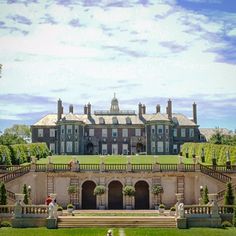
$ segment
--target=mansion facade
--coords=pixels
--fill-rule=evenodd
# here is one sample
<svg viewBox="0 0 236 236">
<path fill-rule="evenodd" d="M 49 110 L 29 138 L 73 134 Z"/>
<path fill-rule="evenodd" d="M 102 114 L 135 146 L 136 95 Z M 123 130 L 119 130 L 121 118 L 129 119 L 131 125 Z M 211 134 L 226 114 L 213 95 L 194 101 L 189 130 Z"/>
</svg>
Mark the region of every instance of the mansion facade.
<svg viewBox="0 0 236 236">
<path fill-rule="evenodd" d="M 180 150 L 182 144 L 186 142 L 200 142 L 200 136 L 199 127 L 197 124 L 197 105 L 193 103 L 193 119 L 189 119 L 185 115 L 177 113 L 172 113 L 172 100 L 167 101 L 166 113 L 161 113 L 161 108 L 159 104 L 156 107 L 156 112 L 153 114 L 146 114 L 146 105 L 139 103 L 138 108 L 138 115 L 135 111 L 129 110 L 120 110 L 118 99 L 114 96 L 109 110 L 102 110 L 92 112 L 90 103 L 84 106 L 84 110 L 83 114 L 75 114 L 73 110 L 73 105 L 69 105 L 69 112 L 65 114 L 61 99 L 57 103 L 57 114 L 48 114 L 33 125 L 31 126 L 32 132 L 32 142 L 46 142 L 52 153 L 57 154 L 79 155 L 90 154 L 100 154 L 104 155 L 111 154 L 121 154 L 125 155 L 134 154 L 148 154 L 153 155 L 160 154 L 177 154 Z"/>
</svg>

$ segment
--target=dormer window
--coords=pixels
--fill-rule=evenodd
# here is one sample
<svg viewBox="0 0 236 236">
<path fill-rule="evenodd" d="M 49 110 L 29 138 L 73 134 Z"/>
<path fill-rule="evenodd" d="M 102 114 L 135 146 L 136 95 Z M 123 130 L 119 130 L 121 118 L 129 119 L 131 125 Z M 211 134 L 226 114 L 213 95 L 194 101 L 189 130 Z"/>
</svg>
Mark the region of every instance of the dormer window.
<svg viewBox="0 0 236 236">
<path fill-rule="evenodd" d="M 105 124 L 105 121 L 103 117 L 99 117 L 99 124 Z"/>
<path fill-rule="evenodd" d="M 130 117 L 126 117 L 126 124 L 128 124 L 128 125 L 132 124 L 131 119 Z"/>
<path fill-rule="evenodd" d="M 117 117 L 112 117 L 112 124 L 116 125 L 117 123 L 118 125 L 118 121 Z"/>
</svg>

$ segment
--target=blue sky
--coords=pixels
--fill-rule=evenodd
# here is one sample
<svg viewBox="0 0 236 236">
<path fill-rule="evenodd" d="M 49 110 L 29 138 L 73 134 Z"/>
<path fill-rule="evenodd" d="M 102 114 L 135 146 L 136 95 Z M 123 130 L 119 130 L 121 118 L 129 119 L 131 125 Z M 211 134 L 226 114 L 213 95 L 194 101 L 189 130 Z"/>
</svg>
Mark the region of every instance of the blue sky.
<svg viewBox="0 0 236 236">
<path fill-rule="evenodd" d="M 154 113 L 156 104 L 160 103 L 163 113 L 169 97 L 173 100 L 173 111 L 192 116 L 192 104 L 194 100 L 198 105 L 198 119 L 200 127 L 225 127 L 232 130 L 236 129 L 236 1 L 232 0 L 113 0 L 16 0 L 0 1 L 0 62 L 3 66 L 0 81 L 0 131 L 16 123 L 32 124 L 44 115 L 56 112 L 56 102 L 59 97 L 63 100 L 66 112 L 70 103 L 74 104 L 75 113 L 82 113 L 82 106 L 90 101 L 94 110 L 109 108 L 111 99 L 115 91 L 120 102 L 120 109 L 137 109 L 137 104 L 141 102 L 146 104 L 148 113 Z"/>
</svg>

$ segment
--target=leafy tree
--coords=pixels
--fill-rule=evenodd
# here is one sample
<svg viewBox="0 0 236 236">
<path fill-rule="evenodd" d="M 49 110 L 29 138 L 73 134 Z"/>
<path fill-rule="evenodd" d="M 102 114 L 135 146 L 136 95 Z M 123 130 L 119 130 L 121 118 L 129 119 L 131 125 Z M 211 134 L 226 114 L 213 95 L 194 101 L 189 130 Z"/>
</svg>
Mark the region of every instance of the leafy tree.
<svg viewBox="0 0 236 236">
<path fill-rule="evenodd" d="M 24 196 L 24 200 L 23 201 L 26 205 L 29 204 L 29 197 L 28 190 L 26 184 L 24 184 L 23 189 L 23 194 L 26 194 Z"/>
<path fill-rule="evenodd" d="M 163 193 L 164 191 L 163 192 L 163 187 L 161 185 L 157 185 L 157 184 L 153 186 L 152 188 L 152 192 L 156 197 L 156 201 L 158 196 L 158 195 Z M 157 205 L 157 202 L 156 203 Z"/>
<path fill-rule="evenodd" d="M 100 198 L 100 205 L 102 205 L 102 196 L 105 192 L 106 190 L 105 186 L 99 185 L 97 185 L 94 190 L 94 194 L 95 196 L 99 196 Z"/>
<path fill-rule="evenodd" d="M 6 205 L 7 203 L 7 195 L 5 185 L 4 183 L 1 183 L 0 190 L 0 205 Z"/>
<path fill-rule="evenodd" d="M 209 142 L 215 144 L 222 144 L 223 136 L 223 135 L 220 129 L 219 128 L 219 127 L 215 129 L 215 132 L 210 139 Z"/>
<path fill-rule="evenodd" d="M 208 193 L 208 189 L 207 185 L 206 185 L 203 191 L 203 203 L 206 204 L 209 202 Z"/>
<path fill-rule="evenodd" d="M 31 131 L 29 126 L 25 125 L 18 124 L 14 124 L 12 127 L 8 128 L 7 127 L 4 131 L 4 134 L 11 134 L 15 135 L 24 139 L 30 139 L 31 135 Z"/>
<path fill-rule="evenodd" d="M 0 136 L 0 144 L 2 145 L 11 146 L 9 145 L 20 144 L 25 144 L 26 142 L 23 138 L 18 136 L 15 134 L 10 134 L 6 133 L 6 135 L 4 132 L 4 134 Z"/>
</svg>

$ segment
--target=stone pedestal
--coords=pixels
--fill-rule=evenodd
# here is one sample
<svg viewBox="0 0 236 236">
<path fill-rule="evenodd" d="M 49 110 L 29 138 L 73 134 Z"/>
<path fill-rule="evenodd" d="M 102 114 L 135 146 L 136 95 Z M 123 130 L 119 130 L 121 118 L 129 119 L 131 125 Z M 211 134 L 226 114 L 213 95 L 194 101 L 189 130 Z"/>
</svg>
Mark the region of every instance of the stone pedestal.
<svg viewBox="0 0 236 236">
<path fill-rule="evenodd" d="M 105 172 L 105 165 L 103 161 L 101 164 L 100 162 L 100 172 Z"/>
<path fill-rule="evenodd" d="M 49 229 L 56 229 L 57 227 L 57 219 L 49 218 L 47 218 L 46 221 L 46 227 Z"/>
<path fill-rule="evenodd" d="M 183 172 L 184 170 L 184 165 L 185 164 L 181 163 L 177 165 L 177 168 L 178 172 Z"/>
<path fill-rule="evenodd" d="M 47 170 L 49 171 L 53 171 L 53 164 L 52 163 L 48 163 L 47 166 Z"/>
<path fill-rule="evenodd" d="M 132 164 L 128 162 L 127 165 L 127 170 L 128 172 L 132 172 Z"/>
<path fill-rule="evenodd" d="M 154 163 L 153 166 L 153 172 L 160 172 L 160 164 L 158 163 Z"/>
<path fill-rule="evenodd" d="M 195 171 L 200 172 L 200 164 L 198 162 L 195 166 Z"/>
</svg>

